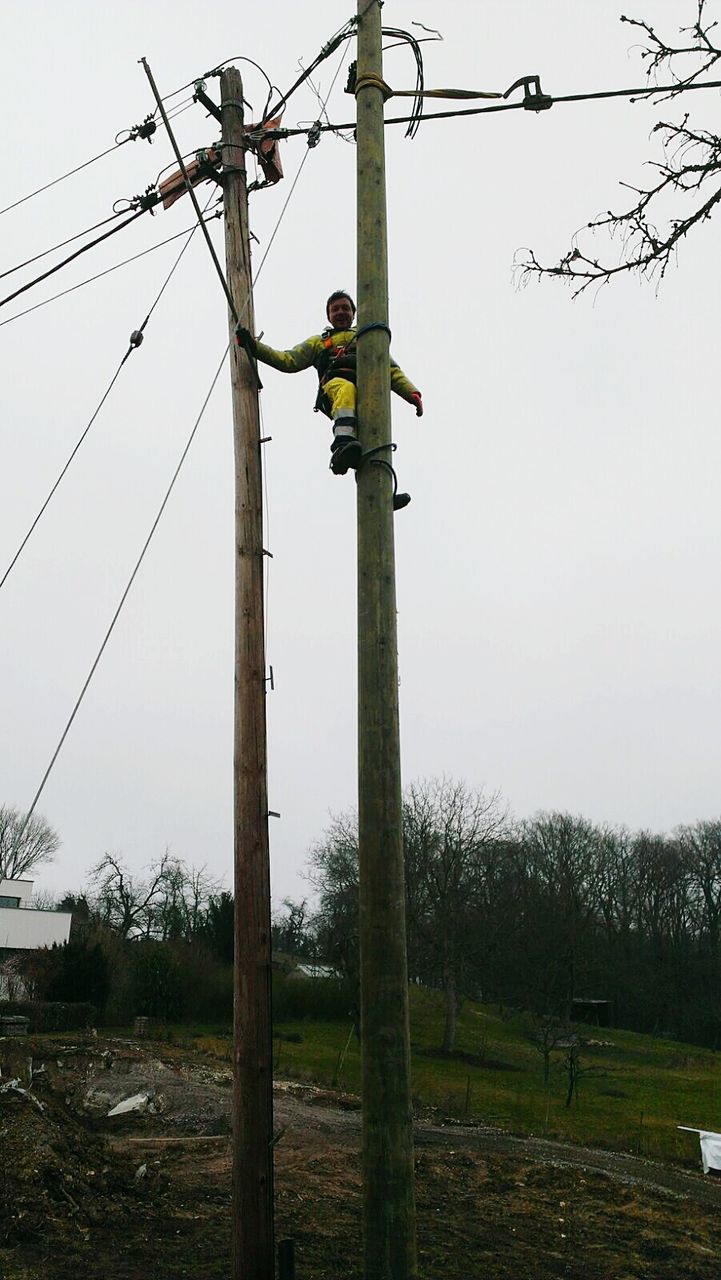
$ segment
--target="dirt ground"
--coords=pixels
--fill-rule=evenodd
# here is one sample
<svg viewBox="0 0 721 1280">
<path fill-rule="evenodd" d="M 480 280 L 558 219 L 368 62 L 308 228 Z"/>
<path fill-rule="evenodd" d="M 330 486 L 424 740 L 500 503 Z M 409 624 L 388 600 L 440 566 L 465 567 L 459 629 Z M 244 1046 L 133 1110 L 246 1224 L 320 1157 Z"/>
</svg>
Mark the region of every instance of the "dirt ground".
<svg viewBox="0 0 721 1280">
<path fill-rule="evenodd" d="M 100 1039 L 76 1043 L 0 1042 L 0 1280 L 109 1280 L 171 1280 L 227 1277 L 229 1268 L 230 1161 L 229 1157 L 230 1071 L 224 1064 L 169 1047 Z M 671 1280 L 718 1277 L 721 1254 L 721 1185 L 714 1180 L 637 1158 L 515 1137 L 496 1130 L 442 1123 L 434 1117 L 419 1121 L 416 1136 L 419 1274 L 425 1280 L 576 1278 L 580 1280 Z M 359 1115 L 357 1099 L 282 1081 L 276 1087 L 276 1212 L 278 1238 L 294 1237 L 298 1280 L 355 1280 L 361 1276 Z M 148 1097 L 142 1114 L 107 1117 L 113 1106 L 136 1093 Z"/>
</svg>

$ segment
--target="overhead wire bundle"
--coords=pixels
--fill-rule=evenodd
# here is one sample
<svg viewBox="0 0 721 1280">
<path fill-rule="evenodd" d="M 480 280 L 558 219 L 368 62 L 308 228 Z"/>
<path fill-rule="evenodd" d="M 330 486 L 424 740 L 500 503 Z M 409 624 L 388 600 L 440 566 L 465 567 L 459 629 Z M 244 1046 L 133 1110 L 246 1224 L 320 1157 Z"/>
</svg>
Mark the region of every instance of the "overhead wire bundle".
<svg viewBox="0 0 721 1280">
<path fill-rule="evenodd" d="M 178 463 L 132 572 L 83 686 L 26 815 L 19 839 L 30 820 L 103 654 L 163 514 L 215 387 L 228 354 L 228 346 L 223 355 L 182 452 Z M 131 336 L 130 345 L 90 421 L 82 434 L 19 548 L 0 582 L 0 588 L 7 578 L 69 466 L 87 435 L 131 352 L 140 345 L 145 327 L 180 261 L 194 232 L 204 219 L 201 218 L 193 227 L 188 238 L 139 330 Z M 254 277 L 258 280 L 310 152 L 310 147 L 304 155 Z M 341 59 L 325 101 L 331 93 L 342 65 Z M 133 218 L 146 210 L 140 208 Z"/>
</svg>

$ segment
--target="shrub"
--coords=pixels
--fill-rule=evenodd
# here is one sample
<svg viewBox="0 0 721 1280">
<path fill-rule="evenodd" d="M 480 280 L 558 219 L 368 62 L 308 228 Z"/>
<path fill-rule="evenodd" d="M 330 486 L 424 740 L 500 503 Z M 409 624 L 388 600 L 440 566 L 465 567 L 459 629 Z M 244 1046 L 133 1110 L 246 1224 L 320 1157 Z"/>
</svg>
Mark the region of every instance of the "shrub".
<svg viewBox="0 0 721 1280">
<path fill-rule="evenodd" d="M 79 1030 L 95 1025 L 97 1018 L 97 1008 L 88 1002 L 37 1001 L 15 1002 L 0 1002 L 0 1015 L 21 1015 L 30 1019 L 29 1030 L 34 1033 Z"/>
<path fill-rule="evenodd" d="M 272 1005 L 274 1022 L 305 1020 L 333 1021 L 355 1016 L 356 998 L 354 985 L 347 979 L 334 977 L 322 978 L 287 977 L 274 973 L 272 984 Z"/>
<path fill-rule="evenodd" d="M 133 1014 L 158 1018 L 164 1021 L 176 1020 L 184 1014 L 183 987 L 181 973 L 172 950 L 167 945 L 153 942 L 140 942 L 133 945 L 130 972 L 130 997 Z"/>
</svg>

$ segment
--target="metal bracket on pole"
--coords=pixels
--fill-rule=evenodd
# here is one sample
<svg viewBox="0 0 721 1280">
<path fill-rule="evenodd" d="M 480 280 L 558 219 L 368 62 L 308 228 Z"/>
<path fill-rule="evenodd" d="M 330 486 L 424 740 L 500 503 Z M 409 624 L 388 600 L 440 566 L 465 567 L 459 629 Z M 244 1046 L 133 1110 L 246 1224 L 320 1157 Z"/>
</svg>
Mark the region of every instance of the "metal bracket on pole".
<svg viewBox="0 0 721 1280">
<path fill-rule="evenodd" d="M 205 92 L 205 83 L 202 81 L 197 81 L 194 87 L 194 96 L 195 100 L 205 107 L 206 111 L 221 123 L 222 115 L 220 109 Z"/>
</svg>

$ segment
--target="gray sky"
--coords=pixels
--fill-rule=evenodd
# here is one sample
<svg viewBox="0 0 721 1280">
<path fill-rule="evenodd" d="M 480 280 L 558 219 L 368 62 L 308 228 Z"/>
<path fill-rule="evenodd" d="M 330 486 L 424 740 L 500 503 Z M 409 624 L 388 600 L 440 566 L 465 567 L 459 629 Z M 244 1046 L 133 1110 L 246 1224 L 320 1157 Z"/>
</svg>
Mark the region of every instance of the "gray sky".
<svg viewBox="0 0 721 1280">
<path fill-rule="evenodd" d="M 405 781 L 442 772 L 502 791 L 514 814 L 565 808 L 594 819 L 658 829 L 718 815 L 719 485 L 721 446 L 717 423 L 714 223 L 687 244 L 659 292 L 630 278 L 574 303 L 561 285 L 514 287 L 513 253 L 525 244 L 554 261 L 589 217 L 631 201 L 618 181 L 639 182 L 645 160 L 661 158 L 653 122 L 682 116 L 716 127 L 715 92 L 660 107 L 618 101 L 426 123 L 412 142 L 400 127 L 387 129 L 391 320 L 394 357 L 424 392 L 425 417 L 393 397 L 397 469 L 414 502 L 396 522 L 403 766 Z M 91 863 L 113 849 L 138 869 L 166 848 L 230 881 L 232 853 L 232 447 L 228 376 L 223 373 L 151 549 L 39 805 L 64 840 L 57 862 L 37 878 L 49 890 L 80 886 Z M 206 248 L 196 236 L 68 476 L 0 595 L 0 800 L 26 808 L 34 794 L 102 639 L 227 342 L 226 306 Z M 301 874 L 307 851 L 334 812 L 355 805 L 355 486 L 328 473 L 328 422 L 313 413 L 313 372 L 289 378 L 266 369 L 262 399 L 269 515 L 268 653 L 277 685 L 268 702 L 271 829 L 274 898 L 309 892 Z M 3 15 L 2 206 L 103 150 L 155 106 L 138 59 L 145 54 L 164 95 L 241 51 L 285 90 L 354 9 L 317 2 L 248 7 L 212 0 L 201 9 L 182 0 L 99 9 L 93 3 L 9 2 Z M 2 329 L 0 576 L 100 397 L 179 251 L 181 240 Z M 579 0 L 452 0 L 386 0 L 384 22 L 418 32 L 414 20 L 442 30 L 444 42 L 423 44 L 427 86 L 502 90 L 523 73 L 540 73 L 545 91 L 560 94 L 644 83 L 640 60 L 615 5 Z M 336 287 L 355 289 L 355 149 L 326 135 L 309 157 L 256 288 L 256 323 L 273 346 L 289 346 L 323 327 L 323 299 Z M 138 140 L 2 217 L 1 271 L 110 214 L 114 200 L 141 192 L 173 158 L 162 131 L 153 146 Z M 186 199 L 138 223 L 0 312 L 0 320 L 193 224 Z M 251 224 L 264 252 L 306 148 L 298 139 L 283 146 L 286 182 L 252 197 Z M 215 141 L 218 127 L 196 106 L 176 120 L 183 152 Z M 631 11 L 670 31 L 695 14 L 695 3 L 639 2 Z M 386 57 L 385 77 L 396 89 L 413 87 L 413 58 L 396 48 Z M 284 124 L 313 121 L 318 102 L 306 87 L 289 102 Z M 328 106 L 332 121 L 353 119 L 344 65 Z M 259 74 L 241 62 L 247 97 L 260 112 L 266 94 Z M 338 53 L 316 75 L 324 96 L 338 65 Z"/>
</svg>

